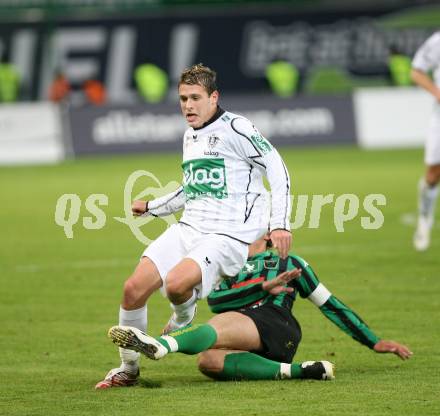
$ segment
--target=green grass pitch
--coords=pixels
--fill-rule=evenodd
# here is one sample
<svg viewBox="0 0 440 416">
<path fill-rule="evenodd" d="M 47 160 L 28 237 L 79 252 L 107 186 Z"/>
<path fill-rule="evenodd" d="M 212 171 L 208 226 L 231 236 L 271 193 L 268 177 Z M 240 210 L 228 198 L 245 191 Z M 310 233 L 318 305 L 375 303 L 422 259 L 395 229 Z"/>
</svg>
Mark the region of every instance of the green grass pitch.
<svg viewBox="0 0 440 416">
<path fill-rule="evenodd" d="M 337 233 L 333 222 L 333 204 L 323 207 L 319 229 L 303 227 L 294 232 L 293 250 L 311 263 L 326 286 L 359 314 L 381 337 L 398 340 L 410 346 L 415 355 L 406 363 L 391 355 L 379 355 L 356 343 L 329 322 L 307 301 L 298 298 L 294 311 L 302 325 L 303 339 L 296 357 L 297 361 L 326 359 L 336 363 L 336 380 L 332 382 L 300 381 L 244 382 L 213 382 L 197 372 L 196 357 L 175 354 L 157 362 L 142 360 L 142 384 L 136 388 L 95 391 L 94 384 L 119 363 L 117 349 L 106 337 L 107 329 L 116 323 L 123 282 L 133 269 L 143 248 L 125 225 L 112 218 L 123 215 L 123 189 L 128 176 L 135 170 L 144 169 L 154 173 L 163 184 L 180 179 L 180 155 L 142 155 L 113 158 L 94 158 L 68 162 L 55 166 L 1 168 L 0 245 L 0 415 L 7 415 L 192 415 L 439 415 L 440 357 L 440 230 L 434 229 L 432 247 L 426 253 L 415 253 L 411 244 L 413 228 L 409 223 L 416 210 L 416 184 L 423 171 L 422 150 L 363 151 L 350 147 L 311 149 L 280 149 L 291 173 L 294 194 L 356 194 L 361 202 L 358 216 L 345 225 L 345 232 Z M 92 193 L 108 194 L 109 205 L 102 207 L 107 221 L 102 229 L 88 230 L 82 226 L 82 216 L 91 216 L 83 206 L 79 223 L 73 227 L 74 239 L 68 239 L 54 220 L 56 201 L 64 193 L 77 193 L 83 202 Z M 362 206 L 362 199 L 373 192 L 386 195 L 387 205 L 382 208 L 385 221 L 380 230 L 362 230 L 359 219 L 366 214 Z M 167 301 L 158 294 L 149 301 L 149 332 L 156 335 L 168 319 L 170 312 Z M 155 220 L 146 226 L 149 235 L 158 235 L 164 227 L 163 221 Z M 206 321 L 211 315 L 205 303 L 201 301 L 196 323 Z"/>
</svg>

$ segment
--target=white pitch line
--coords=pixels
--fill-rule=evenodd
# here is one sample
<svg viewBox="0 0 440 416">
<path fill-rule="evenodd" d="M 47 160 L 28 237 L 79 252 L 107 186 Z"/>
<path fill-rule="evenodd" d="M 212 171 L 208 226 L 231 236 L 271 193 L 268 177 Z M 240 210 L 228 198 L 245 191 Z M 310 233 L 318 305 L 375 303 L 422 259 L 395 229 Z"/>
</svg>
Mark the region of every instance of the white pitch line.
<svg viewBox="0 0 440 416">
<path fill-rule="evenodd" d="M 108 268 L 112 268 L 121 266 L 126 265 L 135 265 L 137 260 L 117 259 L 106 260 L 104 259 L 100 259 L 98 260 L 83 260 L 67 262 L 61 262 L 46 264 L 36 264 L 34 263 L 18 265 L 14 269 L 19 272 L 33 273 L 46 270 L 61 269 L 85 269 Z"/>
<path fill-rule="evenodd" d="M 15 267 L 15 271 L 22 273 L 36 273 L 48 270 L 58 270 L 87 269 L 110 268 L 114 268 L 127 265 L 136 266 L 136 259 L 131 260 L 123 258 L 107 260 L 103 259 L 93 260 L 82 260 L 66 262 L 59 262 L 47 264 L 41 264 L 33 263 L 17 265 Z M 311 245 L 298 247 L 298 251 L 301 253 L 326 253 L 353 252 L 358 251 L 361 245 Z M 294 246 L 292 251 L 297 250 Z"/>
<path fill-rule="evenodd" d="M 108 260 L 104 259 L 94 260 L 81 260 L 68 262 L 44 264 L 38 264 L 32 263 L 28 264 L 16 265 L 14 269 L 18 272 L 35 273 L 40 271 L 57 269 L 86 269 L 109 268 L 114 268 L 127 265 L 127 266 L 131 265 L 134 267 L 136 263 L 136 259 L 125 259 L 121 258 Z M 357 252 L 365 246 L 362 244 L 348 244 L 340 245 L 336 244 L 332 245 L 304 245 L 296 246 L 294 241 L 291 252 L 298 252 L 299 255 L 305 254 L 326 253 L 350 253 Z M 415 214 L 403 214 L 400 221 L 405 225 L 414 226 L 416 217 Z M 381 242 L 377 241 L 376 246 L 381 244 Z M 435 227 L 440 229 L 440 224 Z M 389 245 L 386 242 L 386 246 L 390 249 Z"/>
<path fill-rule="evenodd" d="M 417 217 L 415 213 L 406 213 L 401 215 L 400 220 L 401 223 L 407 226 L 415 227 L 415 226 L 417 222 Z"/>
<path fill-rule="evenodd" d="M 403 225 L 415 228 L 417 223 L 417 214 L 415 213 L 406 213 L 401 215 L 400 220 L 400 221 Z M 437 223 L 434 223 L 433 228 L 438 229 L 440 229 L 440 225 L 437 221 Z"/>
</svg>

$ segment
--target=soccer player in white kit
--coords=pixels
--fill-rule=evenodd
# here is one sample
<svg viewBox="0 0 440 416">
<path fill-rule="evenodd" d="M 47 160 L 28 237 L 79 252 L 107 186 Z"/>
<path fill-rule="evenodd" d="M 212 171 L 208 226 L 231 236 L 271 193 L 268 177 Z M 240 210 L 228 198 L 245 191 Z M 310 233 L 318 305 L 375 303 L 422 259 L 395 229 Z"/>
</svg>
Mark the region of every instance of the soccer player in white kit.
<svg viewBox="0 0 440 416">
<path fill-rule="evenodd" d="M 184 209 L 180 222 L 172 226 L 147 248 L 134 272 L 125 283 L 119 317 L 119 325 L 136 327 L 146 333 L 147 321 L 147 298 L 159 288 L 163 291 L 171 302 L 173 313 L 163 332 L 169 332 L 189 324 L 194 318 L 197 299 L 206 297 L 217 284 L 221 276 L 235 276 L 245 264 L 248 254 L 248 246 L 266 233 L 269 227 L 271 239 L 281 258 L 286 258 L 291 244 L 290 221 L 290 181 L 288 172 L 278 152 L 259 132 L 247 118 L 222 110 L 218 105 L 219 94 L 216 85 L 216 73 L 199 63 L 183 72 L 178 87 L 181 109 L 189 127 L 183 137 L 183 185 L 174 192 L 152 201 L 134 201 L 132 205 L 133 214 L 163 216 Z M 139 374 L 139 353 L 120 347 L 121 366 L 110 371 L 105 378 L 96 385 L 97 389 L 136 385 Z M 263 183 L 263 176 L 267 177 L 271 190 L 271 208 L 269 214 L 267 193 Z"/>
<path fill-rule="evenodd" d="M 424 251 L 430 246 L 430 235 L 434 220 L 435 205 L 438 194 L 438 183 L 440 179 L 440 30 L 429 37 L 418 50 L 415 55 L 412 64 L 412 71 L 411 76 L 414 82 L 432 94 L 436 100 L 434 106 L 428 131 L 425 149 L 425 158 L 426 172 L 424 177 L 419 181 L 419 212 L 417 228 L 414 238 L 414 246 L 417 251 Z M 433 80 L 429 74 L 432 70 Z"/>
</svg>

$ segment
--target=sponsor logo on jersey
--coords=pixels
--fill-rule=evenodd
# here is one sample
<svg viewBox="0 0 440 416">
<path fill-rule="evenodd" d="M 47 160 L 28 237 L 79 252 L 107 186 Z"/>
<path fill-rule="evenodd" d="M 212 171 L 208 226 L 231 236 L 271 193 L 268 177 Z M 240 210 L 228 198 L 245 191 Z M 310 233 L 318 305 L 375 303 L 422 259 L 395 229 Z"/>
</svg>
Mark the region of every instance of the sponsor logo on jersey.
<svg viewBox="0 0 440 416">
<path fill-rule="evenodd" d="M 263 155 L 265 155 L 271 151 L 272 150 L 272 146 L 270 144 L 264 137 L 259 134 L 254 134 L 250 137 L 254 145 L 260 150 Z"/>
<path fill-rule="evenodd" d="M 279 260 L 265 260 L 264 263 L 264 267 L 267 269 L 271 270 L 278 269 Z"/>
<path fill-rule="evenodd" d="M 204 159 L 195 159 L 183 162 L 182 165 L 184 176 L 183 183 L 184 187 L 184 191 L 188 199 L 194 199 L 202 196 L 206 196 L 221 199 L 228 197 L 225 166 L 224 159 L 216 159 L 206 158 Z"/>
</svg>

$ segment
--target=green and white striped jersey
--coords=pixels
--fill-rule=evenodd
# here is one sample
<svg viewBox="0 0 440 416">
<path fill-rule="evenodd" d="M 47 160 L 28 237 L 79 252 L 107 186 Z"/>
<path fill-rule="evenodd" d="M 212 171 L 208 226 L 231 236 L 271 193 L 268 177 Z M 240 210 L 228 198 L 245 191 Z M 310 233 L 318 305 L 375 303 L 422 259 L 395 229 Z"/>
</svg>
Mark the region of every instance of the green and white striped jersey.
<svg viewBox="0 0 440 416">
<path fill-rule="evenodd" d="M 266 251 L 249 258 L 247 262 L 239 274 L 233 277 L 222 280 L 218 287 L 208 296 L 208 303 L 213 313 L 219 313 L 247 307 L 257 307 L 261 305 L 270 303 L 291 310 L 297 293 L 303 298 L 308 298 L 331 321 L 355 340 L 371 348 L 380 340 L 357 314 L 334 296 L 330 292 L 319 280 L 310 265 L 299 256 L 291 255 L 285 260 L 280 259 L 276 254 L 270 251 Z M 272 295 L 268 292 L 263 290 L 262 283 L 266 280 L 272 280 L 279 274 L 287 270 L 292 270 L 296 268 L 302 268 L 302 273 L 299 278 L 293 280 L 288 284 L 295 289 L 292 293 L 285 292 L 278 295 Z"/>
</svg>

